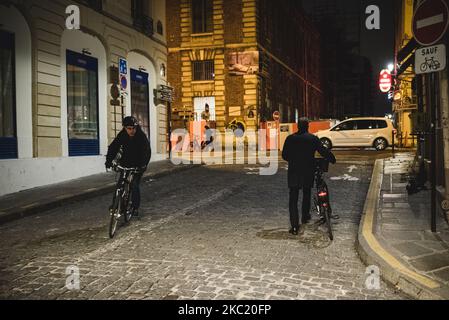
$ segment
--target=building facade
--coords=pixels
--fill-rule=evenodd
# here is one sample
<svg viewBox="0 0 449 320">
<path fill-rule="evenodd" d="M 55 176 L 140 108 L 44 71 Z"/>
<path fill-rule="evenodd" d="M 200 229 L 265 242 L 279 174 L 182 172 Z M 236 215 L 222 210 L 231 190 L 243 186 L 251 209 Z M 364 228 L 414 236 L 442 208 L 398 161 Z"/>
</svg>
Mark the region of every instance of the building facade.
<svg viewBox="0 0 449 320">
<path fill-rule="evenodd" d="M 188 128 L 188 122 L 202 120 L 207 103 L 210 113 L 210 120 L 216 124 L 217 130 L 227 128 L 235 121 L 241 121 L 247 129 L 259 129 L 262 123 L 273 120 L 273 113 L 279 112 L 281 123 L 294 123 L 299 116 L 319 117 L 322 107 L 323 93 L 321 88 L 320 37 L 313 25 L 305 18 L 300 3 L 293 1 L 274 2 L 266 0 L 167 0 L 167 12 L 170 16 L 167 27 L 168 35 L 168 81 L 175 90 L 175 98 L 172 112 L 174 128 Z"/>
<path fill-rule="evenodd" d="M 397 80 L 395 91 L 397 97 L 394 106 L 400 131 L 409 130 L 411 138 L 406 139 L 405 143 L 410 146 L 412 138 L 416 139 L 417 149 L 417 157 L 419 165 L 419 177 L 436 187 L 432 193 L 432 218 L 436 217 L 434 212 L 445 213 L 449 222 L 449 211 L 443 212 L 442 202 L 449 199 L 449 76 L 449 69 L 418 75 L 415 57 L 416 52 L 420 53 L 421 46 L 412 35 L 413 14 L 419 5 L 424 3 L 417 0 L 396 0 L 396 8 L 397 27 L 396 34 L 396 56 L 397 66 L 395 72 Z M 449 45 L 449 36 L 447 31 L 435 45 L 445 44 L 446 49 Z M 431 228 L 435 228 L 435 220 L 433 219 Z M 448 55 L 446 54 L 446 65 L 448 61 Z M 448 6 L 449 1 L 444 0 Z"/>
<path fill-rule="evenodd" d="M 13 0 L 0 2 L 1 71 L 0 82 L 2 87 L 0 145 L 0 195 L 40 186 L 78 178 L 104 171 L 105 156 L 109 144 L 121 129 L 121 119 L 127 115 L 136 115 L 150 139 L 153 152 L 152 161 L 167 159 L 167 107 L 154 99 L 153 91 L 160 84 L 166 84 L 165 71 L 167 64 L 165 16 L 165 1 L 124 0 L 120 1 Z M 123 59 L 128 62 L 119 67 L 119 59 Z M 78 16 L 80 20 L 79 29 L 74 25 Z M 125 75 L 119 79 L 118 71 Z M 79 11 L 70 5 L 76 5 Z"/>
</svg>

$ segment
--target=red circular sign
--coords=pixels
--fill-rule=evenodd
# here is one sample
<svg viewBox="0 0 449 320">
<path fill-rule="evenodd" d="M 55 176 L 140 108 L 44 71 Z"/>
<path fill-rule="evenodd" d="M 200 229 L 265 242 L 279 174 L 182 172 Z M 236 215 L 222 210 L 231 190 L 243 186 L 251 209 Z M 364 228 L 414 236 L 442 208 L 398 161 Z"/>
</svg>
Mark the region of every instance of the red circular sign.
<svg viewBox="0 0 449 320">
<path fill-rule="evenodd" d="M 426 0 L 420 5 L 419 5 L 414 14 L 413 23 L 413 35 L 418 43 L 424 46 L 432 45 L 439 41 L 444 35 L 448 27 L 449 19 L 448 20 L 449 12 L 447 4 L 442 0 Z"/>
<path fill-rule="evenodd" d="M 273 118 L 276 122 L 277 121 L 280 119 L 280 113 L 279 111 L 275 111 L 273 114 Z"/>
<path fill-rule="evenodd" d="M 386 70 L 382 70 L 380 74 L 379 83 L 380 90 L 385 93 L 389 92 L 391 90 L 392 84 L 392 77 L 390 71 L 385 69 Z"/>
</svg>

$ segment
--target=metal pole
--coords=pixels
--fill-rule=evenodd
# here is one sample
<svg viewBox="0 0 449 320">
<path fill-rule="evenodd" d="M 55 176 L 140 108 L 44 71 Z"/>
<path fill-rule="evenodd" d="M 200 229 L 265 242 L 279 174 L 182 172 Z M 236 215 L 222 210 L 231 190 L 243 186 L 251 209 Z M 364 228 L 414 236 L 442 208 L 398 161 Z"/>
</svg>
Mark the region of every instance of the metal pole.
<svg viewBox="0 0 449 320">
<path fill-rule="evenodd" d="M 395 158 L 395 132 L 393 129 L 392 134 L 392 157 Z"/>
<path fill-rule="evenodd" d="M 167 123 L 168 129 L 168 137 L 169 155 L 169 159 L 171 159 L 172 153 L 171 135 L 172 128 L 171 127 L 171 103 L 172 102 L 168 101 L 168 109 L 167 107 L 168 115 L 168 125 Z"/>
<path fill-rule="evenodd" d="M 430 101 L 429 108 L 430 106 L 431 124 L 431 130 L 430 134 L 431 146 L 431 163 L 430 167 L 431 181 L 431 230 L 434 234 L 436 231 L 436 214 L 437 216 L 436 207 L 436 99 L 435 95 L 436 91 L 435 84 L 435 73 L 432 73 L 429 78 L 430 78 Z"/>
</svg>

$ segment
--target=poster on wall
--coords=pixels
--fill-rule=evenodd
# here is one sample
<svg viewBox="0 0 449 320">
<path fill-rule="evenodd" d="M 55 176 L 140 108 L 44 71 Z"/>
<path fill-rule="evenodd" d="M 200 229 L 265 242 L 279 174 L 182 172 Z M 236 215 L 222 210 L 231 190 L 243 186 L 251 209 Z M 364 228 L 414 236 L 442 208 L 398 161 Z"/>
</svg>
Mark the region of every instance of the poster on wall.
<svg viewBox="0 0 449 320">
<path fill-rule="evenodd" d="M 259 70 L 259 51 L 248 51 L 246 52 L 233 52 L 228 54 L 228 65 L 229 71 L 231 75 L 235 75 L 256 74 Z"/>
</svg>

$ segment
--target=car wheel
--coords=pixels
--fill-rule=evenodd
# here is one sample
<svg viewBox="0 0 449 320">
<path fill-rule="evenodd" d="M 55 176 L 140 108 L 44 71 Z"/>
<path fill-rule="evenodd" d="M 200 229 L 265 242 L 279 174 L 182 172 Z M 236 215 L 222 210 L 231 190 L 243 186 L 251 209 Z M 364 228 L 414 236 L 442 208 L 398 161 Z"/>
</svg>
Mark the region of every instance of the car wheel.
<svg viewBox="0 0 449 320">
<path fill-rule="evenodd" d="M 331 150 L 332 148 L 332 143 L 329 139 L 325 138 L 323 138 L 320 140 L 322 144 L 326 149 Z"/>
<path fill-rule="evenodd" d="M 377 151 L 382 151 L 388 148 L 388 142 L 383 138 L 379 138 L 374 141 L 374 146 Z"/>
</svg>

